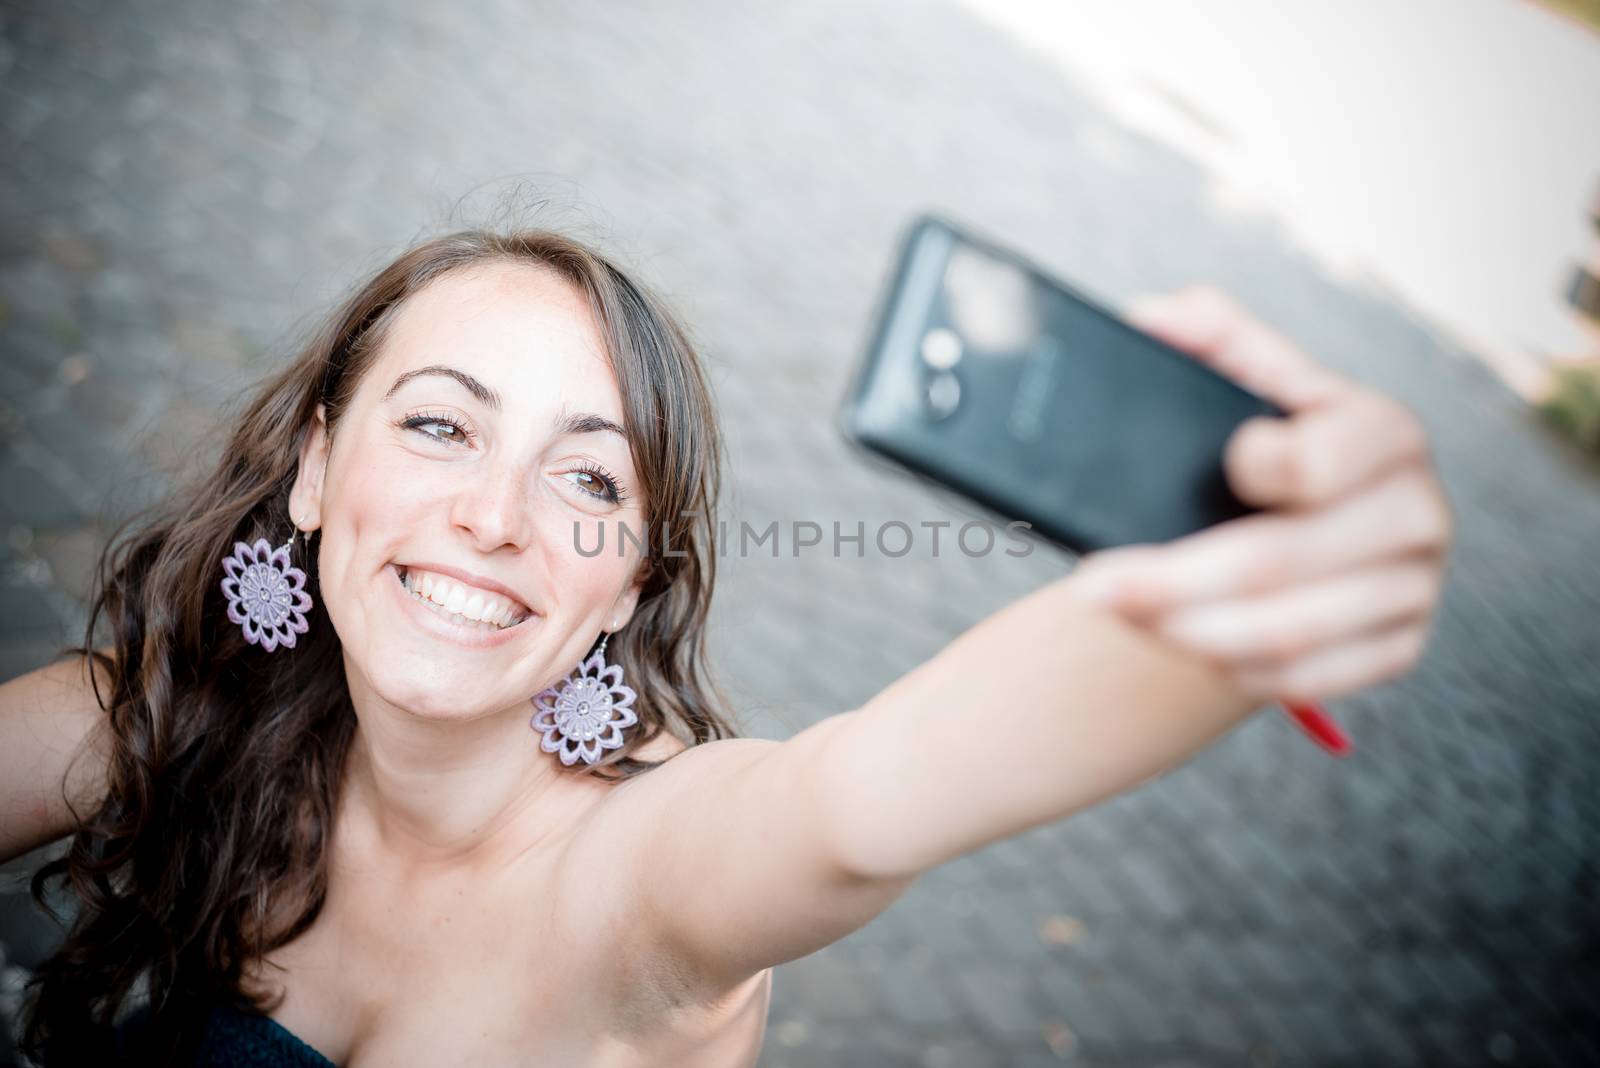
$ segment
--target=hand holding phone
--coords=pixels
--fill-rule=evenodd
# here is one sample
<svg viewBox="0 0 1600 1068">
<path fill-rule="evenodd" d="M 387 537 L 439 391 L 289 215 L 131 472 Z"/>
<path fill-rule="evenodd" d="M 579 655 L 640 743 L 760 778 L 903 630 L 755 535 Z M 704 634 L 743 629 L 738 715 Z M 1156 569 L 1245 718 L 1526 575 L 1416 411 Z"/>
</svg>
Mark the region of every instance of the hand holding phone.
<svg viewBox="0 0 1600 1068">
<path fill-rule="evenodd" d="M 1291 718 L 1332 752 L 1348 752 L 1348 741 L 1309 698 L 1333 696 L 1399 674 L 1419 658 L 1451 537 L 1451 521 L 1416 418 L 1395 402 L 1328 371 L 1214 290 L 1196 289 L 1141 313 L 1137 330 L 1015 254 L 938 218 L 923 217 L 909 233 L 862 372 L 844 413 L 845 429 L 861 445 L 1085 554 L 1083 572 L 1111 591 L 1107 605 L 1242 674 L 1265 701 L 1288 699 Z"/>
<path fill-rule="evenodd" d="M 1290 716 L 1331 752 L 1348 752 L 1348 741 L 1313 703 L 1393 679 L 1420 660 L 1441 589 L 1455 524 L 1419 420 L 1399 402 L 1326 369 L 1214 287 L 1195 287 L 1136 305 L 1129 316 L 1136 324 L 1205 364 L 1278 402 L 1288 415 L 1273 424 L 1243 428 L 1225 451 L 1225 477 L 1242 499 L 1269 511 L 1162 545 L 1127 546 L 1089 555 L 1079 566 L 1080 591 L 1173 641 L 1229 667 L 1245 689 L 1267 700 L 1284 700 Z"/>
</svg>

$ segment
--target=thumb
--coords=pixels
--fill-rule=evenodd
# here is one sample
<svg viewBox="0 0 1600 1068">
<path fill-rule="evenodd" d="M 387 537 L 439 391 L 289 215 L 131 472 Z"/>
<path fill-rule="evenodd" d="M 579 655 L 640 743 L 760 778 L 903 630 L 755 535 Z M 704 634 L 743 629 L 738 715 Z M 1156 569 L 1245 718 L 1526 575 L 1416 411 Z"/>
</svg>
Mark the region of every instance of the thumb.
<svg viewBox="0 0 1600 1068">
<path fill-rule="evenodd" d="M 1206 365 L 1211 369 L 1291 413 L 1328 403 L 1351 392 L 1355 384 L 1317 363 L 1286 336 L 1254 316 L 1224 291 L 1212 285 L 1193 285 L 1169 294 L 1139 297 L 1130 302 L 1124 315 L 1131 324 Z"/>
</svg>

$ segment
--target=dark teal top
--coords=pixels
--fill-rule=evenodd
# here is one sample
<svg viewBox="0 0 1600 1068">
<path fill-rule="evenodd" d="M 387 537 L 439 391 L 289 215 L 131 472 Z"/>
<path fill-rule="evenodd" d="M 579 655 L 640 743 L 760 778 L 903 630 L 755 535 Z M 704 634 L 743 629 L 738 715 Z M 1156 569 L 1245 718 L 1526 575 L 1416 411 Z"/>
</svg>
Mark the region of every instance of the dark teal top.
<svg viewBox="0 0 1600 1068">
<path fill-rule="evenodd" d="M 270 1017 L 244 1013 L 225 1006 L 212 1009 L 193 1063 L 194 1068 L 335 1068 L 332 1062 Z"/>
<path fill-rule="evenodd" d="M 214 1005 L 204 1010 L 199 1026 L 185 1029 L 190 1036 L 177 1063 L 188 1068 L 335 1068 L 332 1062 L 270 1017 L 243 1011 L 224 1005 Z M 149 1021 L 148 1011 L 140 1011 L 117 1028 L 115 1064 L 139 1064 L 148 1059 L 140 1053 Z M 47 1065 L 56 1063 L 54 1058 L 47 1058 Z"/>
</svg>

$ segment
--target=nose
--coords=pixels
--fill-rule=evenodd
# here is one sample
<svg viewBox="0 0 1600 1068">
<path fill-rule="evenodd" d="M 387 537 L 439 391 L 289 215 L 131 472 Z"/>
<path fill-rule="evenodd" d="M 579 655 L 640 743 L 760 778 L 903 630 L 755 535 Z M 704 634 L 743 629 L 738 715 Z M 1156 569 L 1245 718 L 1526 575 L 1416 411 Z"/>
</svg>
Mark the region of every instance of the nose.
<svg viewBox="0 0 1600 1068">
<path fill-rule="evenodd" d="M 463 477 L 463 484 L 452 501 L 451 524 L 466 533 L 481 552 L 490 553 L 507 547 L 520 551 L 527 547 L 534 528 L 530 495 L 520 474 L 490 463 Z"/>
</svg>

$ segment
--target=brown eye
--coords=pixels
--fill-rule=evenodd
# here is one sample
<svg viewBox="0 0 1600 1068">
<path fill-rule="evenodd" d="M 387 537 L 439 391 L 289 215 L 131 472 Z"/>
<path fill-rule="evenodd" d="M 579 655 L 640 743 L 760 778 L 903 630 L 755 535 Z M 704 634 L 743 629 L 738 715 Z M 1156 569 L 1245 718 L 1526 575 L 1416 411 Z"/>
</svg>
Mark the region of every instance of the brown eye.
<svg viewBox="0 0 1600 1068">
<path fill-rule="evenodd" d="M 602 470 L 596 467 L 584 467 L 567 473 L 582 492 L 600 500 L 612 503 L 620 503 L 623 497 L 620 485 Z"/>
<path fill-rule="evenodd" d="M 404 420 L 401 426 L 452 445 L 467 444 L 471 437 L 463 427 L 449 420 L 436 417 L 422 416 L 413 416 Z"/>
</svg>

